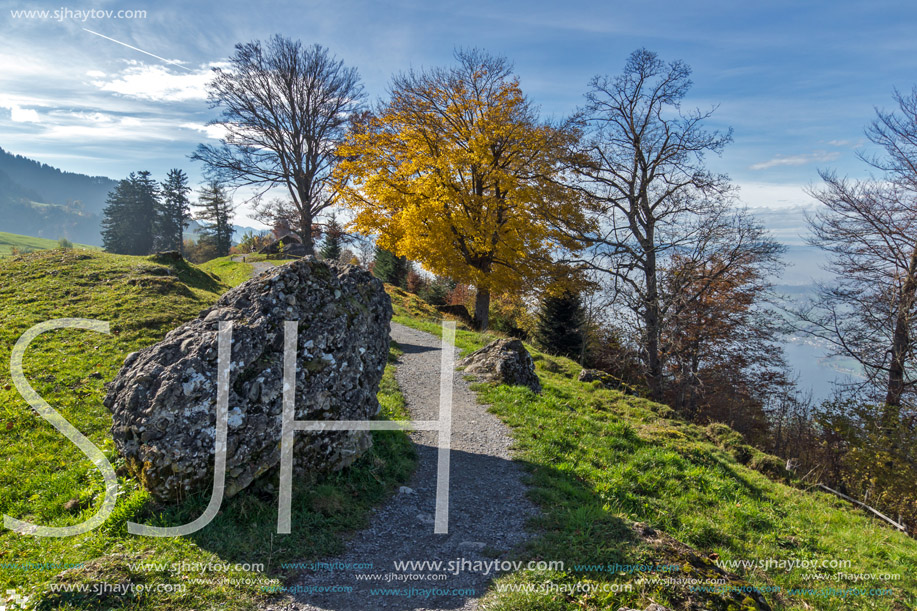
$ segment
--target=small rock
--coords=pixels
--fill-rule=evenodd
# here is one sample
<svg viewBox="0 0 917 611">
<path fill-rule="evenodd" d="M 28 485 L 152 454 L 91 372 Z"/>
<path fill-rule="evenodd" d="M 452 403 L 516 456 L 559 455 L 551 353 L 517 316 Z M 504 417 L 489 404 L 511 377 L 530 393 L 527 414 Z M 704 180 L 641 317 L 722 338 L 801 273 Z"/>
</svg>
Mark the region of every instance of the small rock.
<svg viewBox="0 0 917 611">
<path fill-rule="evenodd" d="M 90 373 L 88 377 L 91 379 L 102 379 L 103 375 L 99 372 L 92 372 L 94 373 Z"/>
<path fill-rule="evenodd" d="M 415 492 L 412 488 L 405 486 L 401 486 L 399 489 L 399 494 L 406 494 L 410 495 L 415 494 Z"/>
<path fill-rule="evenodd" d="M 634 524 L 634 530 L 641 536 L 645 538 L 652 538 L 657 535 L 656 531 L 651 527 L 644 523 L 639 522 Z"/>
<path fill-rule="evenodd" d="M 69 500 L 64 504 L 64 509 L 70 512 L 75 512 L 81 509 L 82 505 L 79 499 L 73 498 Z"/>
<path fill-rule="evenodd" d="M 466 373 L 476 375 L 486 381 L 502 384 L 526 386 L 538 394 L 541 390 L 541 386 L 535 370 L 534 362 L 521 341 L 517 339 L 501 339 L 495 341 L 458 362 L 458 367 L 463 367 Z"/>
<path fill-rule="evenodd" d="M 585 368 L 580 371 L 577 379 L 581 382 L 590 383 L 596 381 L 598 381 L 607 388 L 619 388 L 622 383 L 610 374 L 602 370 Z"/>
</svg>

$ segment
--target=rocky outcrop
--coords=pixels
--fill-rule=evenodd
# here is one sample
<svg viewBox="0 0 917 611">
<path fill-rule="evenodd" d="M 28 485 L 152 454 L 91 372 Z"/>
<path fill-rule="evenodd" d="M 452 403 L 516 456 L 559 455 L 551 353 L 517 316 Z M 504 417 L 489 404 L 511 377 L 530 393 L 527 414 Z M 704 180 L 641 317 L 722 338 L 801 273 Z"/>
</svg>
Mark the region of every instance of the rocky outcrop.
<svg viewBox="0 0 917 611">
<path fill-rule="evenodd" d="M 583 368 L 580 372 L 577 379 L 581 382 L 589 383 L 597 381 L 607 388 L 612 388 L 616 389 L 622 386 L 621 381 L 603 370 Z"/>
<path fill-rule="evenodd" d="M 259 254 L 269 254 L 280 255 L 288 257 L 302 257 L 308 254 L 302 243 L 291 236 L 285 238 L 274 240 L 260 249 Z"/>
<path fill-rule="evenodd" d="M 521 341 L 517 339 L 499 339 L 459 361 L 458 366 L 463 368 L 466 373 L 475 375 L 485 381 L 501 384 L 526 386 L 537 393 L 541 391 L 541 386 L 535 370 L 534 362 Z"/>
<path fill-rule="evenodd" d="M 391 305 L 381 282 L 357 267 L 330 265 L 310 257 L 268 271 L 230 291 L 200 317 L 170 332 L 162 342 L 127 357 L 104 402 L 113 414 L 112 436 L 120 453 L 127 458 L 128 467 L 159 500 L 176 499 L 212 487 L 216 414 L 218 329 L 220 321 L 233 321 L 227 445 L 226 496 L 238 492 L 279 462 L 282 414 L 284 321 L 298 321 L 295 420 L 366 420 L 379 411 L 376 395 L 388 354 Z M 296 432 L 293 465 L 299 471 L 337 470 L 349 464 L 372 445 L 368 432 Z"/>
</svg>

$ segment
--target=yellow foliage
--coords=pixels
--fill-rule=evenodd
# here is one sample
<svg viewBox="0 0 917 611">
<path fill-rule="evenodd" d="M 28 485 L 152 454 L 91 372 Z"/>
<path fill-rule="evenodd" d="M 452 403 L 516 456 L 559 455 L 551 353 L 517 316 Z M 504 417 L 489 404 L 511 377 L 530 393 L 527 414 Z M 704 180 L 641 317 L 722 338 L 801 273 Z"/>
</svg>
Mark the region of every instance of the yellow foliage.
<svg viewBox="0 0 917 611">
<path fill-rule="evenodd" d="M 513 291 L 542 284 L 559 273 L 551 256 L 562 248 L 575 249 L 577 245 L 558 226 L 584 226 L 583 207 L 575 192 L 560 185 L 563 173 L 559 160 L 575 131 L 541 123 L 505 63 L 473 53 L 459 56 L 460 67 L 403 76 L 395 80 L 391 100 L 375 114 L 363 117 L 339 151 L 338 184 L 343 202 L 357 213 L 351 227 L 362 233 L 379 235 L 378 245 L 422 264 L 428 271 L 495 292 Z"/>
</svg>

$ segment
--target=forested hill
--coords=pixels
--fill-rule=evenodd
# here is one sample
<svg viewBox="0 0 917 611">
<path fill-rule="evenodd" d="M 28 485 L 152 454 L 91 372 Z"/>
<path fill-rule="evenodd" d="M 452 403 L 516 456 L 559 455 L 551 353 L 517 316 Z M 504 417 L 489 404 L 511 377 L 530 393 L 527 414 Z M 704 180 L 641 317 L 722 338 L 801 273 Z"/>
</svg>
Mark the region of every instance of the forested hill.
<svg viewBox="0 0 917 611">
<path fill-rule="evenodd" d="M 10 181 L 17 188 L 19 193 L 27 195 L 30 200 L 42 203 L 63 205 L 73 201 L 80 201 L 88 213 L 101 214 L 108 193 L 118 182 L 103 176 L 90 176 L 65 171 L 20 155 L 15 155 L 0 148 L 0 173 L 6 174 L 6 180 L 0 180 L 0 187 L 3 191 L 3 195 L 7 195 Z"/>
<path fill-rule="evenodd" d="M 8 232 L 54 240 L 64 237 L 76 242 L 100 246 L 99 225 L 108 191 L 117 183 L 113 179 L 97 176 L 93 177 L 64 171 L 19 155 L 15 155 L 0 148 L 0 231 Z"/>
</svg>

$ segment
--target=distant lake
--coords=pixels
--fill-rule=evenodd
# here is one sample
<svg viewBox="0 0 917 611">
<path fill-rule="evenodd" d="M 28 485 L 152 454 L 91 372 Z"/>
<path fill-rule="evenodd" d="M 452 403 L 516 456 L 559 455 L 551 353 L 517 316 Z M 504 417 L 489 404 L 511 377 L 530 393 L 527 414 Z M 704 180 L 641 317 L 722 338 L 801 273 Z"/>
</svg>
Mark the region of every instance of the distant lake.
<svg viewBox="0 0 917 611">
<path fill-rule="evenodd" d="M 857 363 L 850 358 L 828 357 L 828 346 L 824 341 L 805 336 L 787 337 L 783 343 L 784 355 L 790 368 L 798 377 L 797 385 L 801 392 L 811 391 L 815 401 L 819 402 L 832 396 L 836 383 L 845 384 L 855 380 L 851 373 L 859 370 Z M 800 304 L 815 297 L 815 282 L 831 281 L 831 275 L 824 270 L 827 260 L 825 253 L 814 247 L 797 243 L 787 244 L 784 260 L 788 265 L 775 281 L 775 291 L 784 296 L 789 304 Z"/>
<path fill-rule="evenodd" d="M 811 391 L 816 403 L 832 397 L 835 383 L 849 383 L 855 379 L 847 372 L 855 369 L 855 364 L 851 359 L 827 358 L 827 348 L 799 338 L 792 338 L 783 344 L 784 355 L 789 366 L 795 375 L 798 375 L 797 385 L 801 392 Z"/>
</svg>

